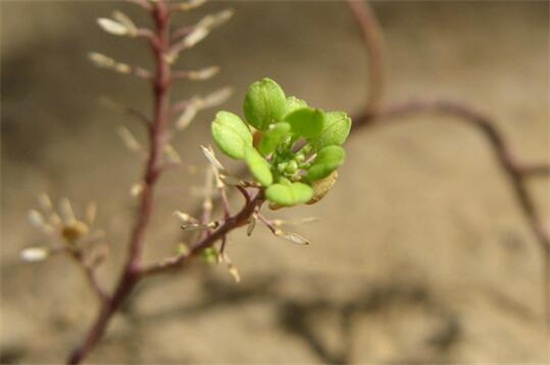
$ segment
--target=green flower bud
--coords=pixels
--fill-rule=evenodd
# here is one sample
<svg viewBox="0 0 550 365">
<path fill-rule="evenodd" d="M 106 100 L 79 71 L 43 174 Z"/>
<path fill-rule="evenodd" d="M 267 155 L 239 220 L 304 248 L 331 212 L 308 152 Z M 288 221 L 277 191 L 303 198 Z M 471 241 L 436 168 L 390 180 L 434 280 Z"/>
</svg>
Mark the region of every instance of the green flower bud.
<svg viewBox="0 0 550 365">
<path fill-rule="evenodd" d="M 236 115 L 232 113 L 224 111 L 221 111 L 216 114 L 216 118 L 212 124 L 211 129 L 214 140 L 217 146 L 228 156 L 237 159 L 244 159 L 246 150 L 252 146 L 252 135 L 244 122 Z"/>
<path fill-rule="evenodd" d="M 262 80 L 251 84 L 245 97 L 244 104 L 244 112 L 247 122 L 257 129 L 263 131 L 267 130 L 268 126 L 273 123 L 281 121 L 286 113 L 287 103 L 285 93 L 276 82 L 268 78 Z"/>
<path fill-rule="evenodd" d="M 291 175 L 296 173 L 298 169 L 298 165 L 296 161 L 293 160 L 289 162 L 286 167 L 285 170 L 286 173 L 291 174 Z"/>
<path fill-rule="evenodd" d="M 276 149 L 285 139 L 290 133 L 290 125 L 285 122 L 280 122 L 275 124 L 270 125 L 268 129 L 263 136 L 258 146 L 259 152 L 264 156 L 274 152 Z"/>
<path fill-rule="evenodd" d="M 294 111 L 298 109 L 306 108 L 308 107 L 307 103 L 303 100 L 295 97 L 291 96 L 287 98 L 287 114 L 289 114 Z"/>
<path fill-rule="evenodd" d="M 342 145 L 348 137 L 351 127 L 351 118 L 344 112 L 336 111 L 338 112 L 331 112 L 325 113 L 324 125 L 320 134 L 316 137 L 310 140 L 310 142 L 316 150 L 318 150 L 331 145 Z"/>
<path fill-rule="evenodd" d="M 294 111 L 285 117 L 285 121 L 289 123 L 292 129 L 292 132 L 296 135 L 307 139 L 317 137 L 322 131 L 324 123 L 324 113 L 320 110 L 309 108 L 302 108 Z"/>
<path fill-rule="evenodd" d="M 306 177 L 307 181 L 312 182 L 326 177 L 334 171 L 344 162 L 345 158 L 345 152 L 343 148 L 339 146 L 327 146 L 319 151 L 315 159 L 313 164 L 309 168 Z"/>
<path fill-rule="evenodd" d="M 291 182 L 282 178 L 280 183 L 273 184 L 266 189 L 266 196 L 269 201 L 278 205 L 287 207 L 308 202 L 313 196 L 313 189 L 308 185 L 298 182 L 291 183 Z"/>
<path fill-rule="evenodd" d="M 271 172 L 269 163 L 258 153 L 258 151 L 251 147 L 246 150 L 245 155 L 245 160 L 254 178 L 264 186 L 270 186 L 273 182 L 273 177 Z"/>
</svg>

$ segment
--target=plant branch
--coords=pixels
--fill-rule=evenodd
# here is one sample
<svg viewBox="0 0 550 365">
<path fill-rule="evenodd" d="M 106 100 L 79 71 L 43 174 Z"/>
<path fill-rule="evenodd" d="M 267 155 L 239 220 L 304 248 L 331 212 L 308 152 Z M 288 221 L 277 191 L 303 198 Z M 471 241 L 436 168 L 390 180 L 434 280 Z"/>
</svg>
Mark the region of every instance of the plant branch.
<svg viewBox="0 0 550 365">
<path fill-rule="evenodd" d="M 222 239 L 230 232 L 235 229 L 247 224 L 250 218 L 257 208 L 261 206 L 265 201 L 264 190 L 260 190 L 255 197 L 249 200 L 238 213 L 225 219 L 219 227 L 211 234 L 206 236 L 196 243 L 187 254 L 173 257 L 152 265 L 143 269 L 141 273 L 144 277 L 176 270 L 181 268 L 188 263 L 191 259 L 199 254 L 205 249 L 215 244 L 218 240 Z"/>
<path fill-rule="evenodd" d="M 389 119 L 398 122 L 407 121 L 402 119 L 393 119 L 397 117 L 402 118 L 408 115 L 424 112 L 451 115 L 456 117 L 461 121 L 474 127 L 483 134 L 490 145 L 501 168 L 511 185 L 515 196 L 528 225 L 536 238 L 543 257 L 544 291 L 544 303 L 547 328 L 550 333 L 550 234 L 539 217 L 535 203 L 528 190 L 527 179 L 533 177 L 550 176 L 550 163 L 536 164 L 532 165 L 518 162 L 521 161 L 514 153 L 511 147 L 493 121 L 485 115 L 465 105 L 447 100 L 438 100 L 434 101 L 415 101 L 390 106 L 381 112 L 377 119 L 368 114 L 364 113 L 355 117 L 352 132 L 357 135 L 357 131 L 371 126 L 378 125 L 381 120 Z"/>
<path fill-rule="evenodd" d="M 105 302 L 109 300 L 109 297 L 102 287 L 100 285 L 97 279 L 94 267 L 86 263 L 82 255 L 81 251 L 75 250 L 69 250 L 70 257 L 74 259 L 77 264 L 82 270 L 92 290 L 98 299 L 101 305 L 105 304 Z"/>
<path fill-rule="evenodd" d="M 349 7 L 356 20 L 356 24 L 360 27 L 364 38 L 364 43 L 368 53 L 369 63 L 369 72 L 367 86 L 367 94 L 368 96 L 365 110 L 367 115 L 374 116 L 380 112 L 383 104 L 383 96 L 385 89 L 385 69 L 383 41 L 383 33 L 376 17 L 370 6 L 367 2 L 359 0 L 346 0 Z"/>
<path fill-rule="evenodd" d="M 101 306 L 97 319 L 85 337 L 84 341 L 73 351 L 68 360 L 68 364 L 79 364 L 94 347 L 102 336 L 112 316 L 131 292 L 134 287 L 139 280 L 140 275 L 141 255 L 144 243 L 146 230 L 153 210 L 153 190 L 161 172 L 162 153 L 165 145 L 165 133 L 169 120 L 168 109 L 169 105 L 170 77 L 170 66 L 165 57 L 170 47 L 169 28 L 169 15 L 166 2 L 162 0 L 155 3 L 151 11 L 155 22 L 158 44 L 151 44 L 157 66 L 157 70 L 153 84 L 155 98 L 154 105 L 154 123 L 149 127 L 150 145 L 149 158 L 146 166 L 142 183 L 143 189 L 140 196 L 141 200 L 138 208 L 136 221 L 130 239 L 128 256 L 113 296 Z"/>
<path fill-rule="evenodd" d="M 369 59 L 369 97 L 365 111 L 361 114 L 355 117 L 352 130 L 353 134 L 364 127 L 375 125 L 382 120 L 397 117 L 402 117 L 412 113 L 427 112 L 447 114 L 456 116 L 462 121 L 474 126 L 484 135 L 494 151 L 500 166 L 510 182 L 519 205 L 535 237 L 543 254 L 544 266 L 544 286 L 545 308 L 547 331 L 550 336 L 550 234 L 538 216 L 534 201 L 528 190 L 526 179 L 532 177 L 550 176 L 550 163 L 528 164 L 520 161 L 514 154 L 508 143 L 490 118 L 462 104 L 446 100 L 432 101 L 415 101 L 403 104 L 393 105 L 382 109 L 382 96 L 385 81 L 384 72 L 384 54 L 382 40 L 382 31 L 374 13 L 366 1 L 355 0 L 346 0 L 362 32 Z"/>
</svg>

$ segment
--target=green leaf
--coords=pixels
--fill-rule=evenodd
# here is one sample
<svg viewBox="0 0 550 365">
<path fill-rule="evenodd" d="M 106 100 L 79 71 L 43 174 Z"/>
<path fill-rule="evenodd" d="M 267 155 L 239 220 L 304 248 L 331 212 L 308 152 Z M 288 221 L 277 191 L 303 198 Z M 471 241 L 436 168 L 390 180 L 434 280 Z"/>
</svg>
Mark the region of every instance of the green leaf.
<svg viewBox="0 0 550 365">
<path fill-rule="evenodd" d="M 344 162 L 345 158 L 345 152 L 343 148 L 339 146 L 331 145 L 333 146 L 328 146 L 322 149 L 318 152 L 316 157 L 312 166 L 309 167 L 306 177 L 307 180 L 311 182 L 324 178 L 328 176 L 334 171 Z"/>
<path fill-rule="evenodd" d="M 245 160 L 254 178 L 264 186 L 270 186 L 273 182 L 273 177 L 271 172 L 269 163 L 253 148 L 251 147 L 245 150 Z"/>
<path fill-rule="evenodd" d="M 284 92 L 280 86 L 274 81 L 268 78 L 264 78 L 263 80 L 255 82 L 251 84 L 245 97 L 244 104 L 244 112 L 246 119 L 250 125 L 261 131 L 265 131 L 269 125 L 275 122 L 281 121 L 286 113 L 287 102 Z"/>
<path fill-rule="evenodd" d="M 307 139 L 317 137 L 322 131 L 324 123 L 324 112 L 318 109 L 306 108 L 302 108 L 294 111 L 286 116 L 285 119 L 291 126 L 293 133 Z"/>
<path fill-rule="evenodd" d="M 287 114 L 288 114 L 298 109 L 307 108 L 308 106 L 307 104 L 304 100 L 291 96 L 287 98 L 287 111 L 286 109 Z"/>
<path fill-rule="evenodd" d="M 244 159 L 246 149 L 252 146 L 252 135 L 244 122 L 236 115 L 232 113 L 224 111 L 220 111 L 216 115 L 211 127 L 212 134 L 216 144 L 226 155 L 236 159 Z"/>
<path fill-rule="evenodd" d="M 308 202 L 313 196 L 313 189 L 309 186 L 305 184 L 297 182 L 292 183 L 285 179 L 284 179 L 279 183 L 273 184 L 266 189 L 266 197 L 271 202 L 281 206 L 292 206 Z"/>
<path fill-rule="evenodd" d="M 309 141 L 315 149 L 319 150 L 327 146 L 334 145 L 342 145 L 348 137 L 351 127 L 351 118 L 344 112 L 337 111 L 333 112 L 329 112 L 325 114 L 325 122 L 321 134 L 312 140 Z"/>
<path fill-rule="evenodd" d="M 258 151 L 264 156 L 265 156 L 275 151 L 276 149 L 281 143 L 290 133 L 291 128 L 289 124 L 285 122 L 281 122 L 270 125 L 268 130 L 265 133 L 260 142 L 258 146 Z"/>
</svg>

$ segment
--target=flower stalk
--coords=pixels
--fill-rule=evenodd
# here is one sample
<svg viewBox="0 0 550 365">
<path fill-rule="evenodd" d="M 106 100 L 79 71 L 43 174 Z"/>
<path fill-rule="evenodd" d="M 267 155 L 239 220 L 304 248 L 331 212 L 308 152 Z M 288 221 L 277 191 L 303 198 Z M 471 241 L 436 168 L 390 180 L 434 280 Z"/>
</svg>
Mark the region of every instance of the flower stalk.
<svg viewBox="0 0 550 365">
<path fill-rule="evenodd" d="M 131 292 L 141 277 L 141 261 L 146 231 L 153 211 L 154 193 L 154 188 L 162 171 L 162 155 L 166 140 L 166 131 L 169 121 L 169 98 L 171 81 L 170 64 L 165 56 L 170 48 L 169 24 L 170 14 L 166 0 L 160 0 L 153 4 L 151 11 L 155 22 L 156 41 L 150 42 L 157 66 L 156 74 L 153 80 L 154 104 L 154 115 L 153 122 L 149 127 L 150 151 L 143 178 L 137 217 L 130 239 L 128 256 L 114 293 L 110 296 L 106 295 L 95 322 L 83 341 L 71 354 L 67 362 L 69 364 L 79 364 L 95 346 L 104 333 L 111 318 Z"/>
</svg>

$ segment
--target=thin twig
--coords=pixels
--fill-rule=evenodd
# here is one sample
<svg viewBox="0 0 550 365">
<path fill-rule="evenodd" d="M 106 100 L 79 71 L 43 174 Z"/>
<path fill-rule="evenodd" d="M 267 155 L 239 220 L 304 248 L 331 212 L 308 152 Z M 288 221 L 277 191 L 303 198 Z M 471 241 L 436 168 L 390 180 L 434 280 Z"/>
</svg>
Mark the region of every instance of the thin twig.
<svg viewBox="0 0 550 365">
<path fill-rule="evenodd" d="M 212 198 L 213 192 L 214 172 L 212 167 L 209 164 L 206 171 L 205 185 L 204 186 L 203 193 L 202 212 L 200 220 L 200 224 L 205 225 L 209 223 L 211 219 L 213 207 L 213 202 Z M 206 230 L 203 234 L 209 234 Z"/>
<path fill-rule="evenodd" d="M 128 115 L 134 117 L 138 121 L 142 123 L 148 130 L 152 123 L 150 119 L 145 114 L 138 110 L 134 108 L 123 105 L 119 103 L 108 98 L 102 98 L 101 101 L 106 107 L 111 108 L 120 113 Z"/>
<path fill-rule="evenodd" d="M 458 117 L 457 121 L 461 121 L 474 127 L 483 134 L 491 146 L 499 164 L 511 185 L 515 196 L 528 225 L 536 238 L 543 257 L 543 266 L 544 304 L 547 329 L 550 334 L 550 236 L 538 214 L 534 200 L 528 190 L 527 179 L 533 177 L 548 176 L 550 172 L 550 163 L 531 165 L 522 163 L 514 153 L 511 147 L 493 121 L 487 116 L 465 105 L 447 100 L 437 100 L 435 101 L 415 101 L 389 106 L 375 118 L 367 114 L 362 114 L 354 118 L 352 131 L 356 135 L 358 130 L 379 124 L 381 120 L 386 120 L 385 124 L 389 121 L 402 122 L 407 120 L 402 118 L 412 114 L 424 112 L 452 115 Z"/>
<path fill-rule="evenodd" d="M 542 176 L 548 177 L 550 173 L 550 163 L 532 164 L 520 163 L 505 139 L 490 118 L 464 105 L 449 101 L 442 100 L 431 102 L 412 102 L 399 105 L 395 105 L 382 109 L 382 95 L 385 87 L 384 66 L 384 56 L 382 40 L 382 32 L 375 15 L 370 7 L 365 1 L 355 0 L 346 0 L 352 12 L 358 25 L 362 31 L 369 58 L 369 96 L 365 113 L 355 118 L 352 131 L 356 133 L 360 128 L 378 124 L 379 121 L 393 117 L 402 117 L 410 113 L 425 112 L 433 112 L 454 115 L 461 120 L 474 126 L 485 136 L 493 149 L 499 163 L 512 186 L 518 202 L 527 221 L 538 242 L 543 255 L 544 263 L 544 290 L 547 331 L 550 336 L 550 233 L 545 228 L 537 213 L 534 201 L 528 191 L 526 179 L 531 177 Z"/>
<path fill-rule="evenodd" d="M 211 168 L 214 172 L 216 182 L 216 186 L 219 192 L 220 200 L 221 200 L 224 213 L 224 218 L 226 219 L 230 216 L 231 210 L 230 204 L 229 201 L 227 194 L 226 186 L 221 179 L 219 171 L 213 167 Z"/>
<path fill-rule="evenodd" d="M 369 81 L 366 83 L 368 88 L 367 93 L 366 114 L 370 116 L 374 116 L 378 114 L 382 107 L 385 88 L 385 69 L 383 39 L 383 33 L 376 17 L 370 6 L 367 2 L 359 0 L 346 0 L 348 5 L 354 16 L 357 24 L 361 29 L 368 54 L 369 64 Z"/>
<path fill-rule="evenodd" d="M 150 44 L 154 47 L 159 47 L 161 46 L 160 42 L 162 42 L 160 40 L 154 32 L 149 29 L 143 28 L 138 28 L 137 31 L 136 36 L 144 39 L 150 42 Z"/>
<path fill-rule="evenodd" d="M 182 268 L 194 257 L 201 253 L 205 249 L 215 244 L 218 240 L 222 239 L 231 231 L 248 223 L 251 216 L 255 211 L 257 207 L 262 205 L 265 200 L 264 191 L 260 190 L 255 197 L 248 202 L 237 214 L 232 216 L 227 219 L 211 234 L 205 237 L 194 245 L 192 247 L 188 254 L 169 258 L 145 268 L 141 272 L 142 276 L 149 276 L 172 271 Z"/>
<path fill-rule="evenodd" d="M 101 286 L 98 281 L 96 275 L 94 268 L 85 262 L 81 252 L 76 250 L 68 250 L 70 255 L 82 270 L 92 290 L 98 299 L 101 305 L 104 305 L 106 301 L 110 299 L 108 295 Z"/>
<path fill-rule="evenodd" d="M 278 228 L 274 225 L 272 221 L 268 220 L 266 217 L 261 214 L 257 214 L 258 219 L 275 235 L 278 235 Z"/>
</svg>

